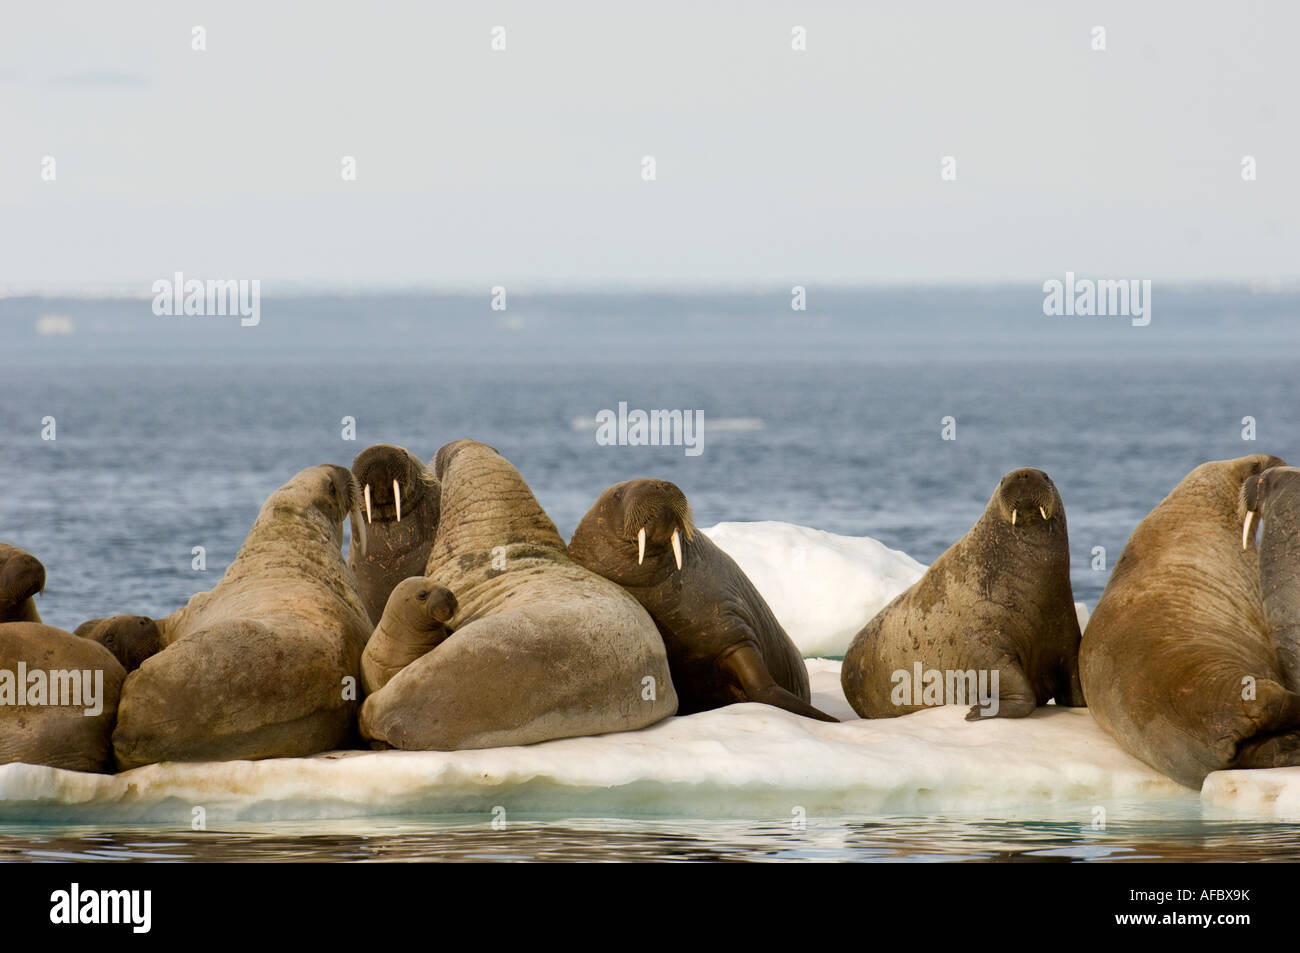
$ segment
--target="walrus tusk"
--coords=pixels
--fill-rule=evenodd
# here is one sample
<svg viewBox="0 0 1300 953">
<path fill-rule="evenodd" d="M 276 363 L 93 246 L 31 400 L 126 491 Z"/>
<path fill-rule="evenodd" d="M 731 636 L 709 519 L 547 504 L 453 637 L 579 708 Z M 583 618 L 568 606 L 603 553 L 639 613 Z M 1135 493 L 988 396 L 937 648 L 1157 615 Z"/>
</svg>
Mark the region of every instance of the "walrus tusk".
<svg viewBox="0 0 1300 953">
<path fill-rule="evenodd" d="M 1041 515 L 1045 522 L 1048 518 L 1044 508 L 1040 506 L 1039 509 Z"/>
<path fill-rule="evenodd" d="M 677 568 L 680 572 L 682 568 L 682 557 L 679 531 L 675 529 L 672 534 L 671 538 L 671 542 Z"/>
<path fill-rule="evenodd" d="M 364 488 L 364 494 L 366 514 L 366 521 L 367 523 L 371 522 L 371 502 L 370 485 L 368 482 Z"/>
<path fill-rule="evenodd" d="M 399 524 L 401 520 L 401 506 L 400 489 L 398 480 L 394 478 L 393 487 L 396 510 L 396 520 Z"/>
<path fill-rule="evenodd" d="M 646 538 L 646 531 L 643 526 L 638 532 L 638 565 L 643 564 Z"/>
<path fill-rule="evenodd" d="M 1013 509 L 1012 517 L 1011 521 L 1013 526 L 1016 525 L 1017 519 L 1017 510 Z"/>
<path fill-rule="evenodd" d="M 1245 521 L 1243 526 L 1242 545 L 1243 551 L 1248 549 L 1248 543 L 1253 521 L 1256 514 L 1252 511 L 1247 511 Z"/>
</svg>

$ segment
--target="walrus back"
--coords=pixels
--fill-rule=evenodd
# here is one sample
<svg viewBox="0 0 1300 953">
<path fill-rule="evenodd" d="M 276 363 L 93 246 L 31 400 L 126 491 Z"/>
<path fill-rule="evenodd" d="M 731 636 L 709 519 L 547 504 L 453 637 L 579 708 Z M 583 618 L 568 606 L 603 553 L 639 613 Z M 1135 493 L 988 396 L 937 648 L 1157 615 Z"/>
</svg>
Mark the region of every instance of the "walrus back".
<svg viewBox="0 0 1300 953">
<path fill-rule="evenodd" d="M 21 762 L 83 772 L 101 772 L 111 770 L 113 762 L 110 738 L 115 723 L 121 690 L 127 672 L 105 647 L 52 626 L 30 622 L 0 623 L 0 669 L 12 674 L 15 689 L 19 662 L 24 663 L 28 672 L 39 670 L 47 673 L 46 697 L 41 705 L 17 705 L 17 697 L 0 704 L 0 763 Z M 83 679 L 102 672 L 98 714 L 86 715 L 90 702 L 78 686 L 79 703 L 63 705 L 54 702 L 64 700 L 51 672 L 60 672 L 59 682 L 76 672 Z"/>
<path fill-rule="evenodd" d="M 241 618 L 222 620 L 187 634 L 160 653 L 149 658 L 127 678 L 112 744 L 121 769 L 162 761 L 191 761 L 300 757 L 342 746 L 353 737 L 352 723 L 357 702 L 348 699 L 343 677 L 358 672 L 361 647 L 355 640 L 321 638 L 321 631 L 291 614 L 268 612 L 258 619 Z"/>
<path fill-rule="evenodd" d="M 1299 727 L 1293 714 L 1300 699 L 1288 692 L 1265 624 L 1256 552 L 1241 550 L 1235 522 L 1233 480 L 1224 478 L 1255 458 L 1205 464 L 1193 471 L 1134 529 L 1084 633 L 1080 653 L 1080 674 L 1091 714 L 1126 751 L 1183 784 L 1198 789 L 1208 772 L 1233 767 L 1242 749 L 1259 740 L 1260 733 L 1285 732 Z"/>
<path fill-rule="evenodd" d="M 546 573 L 480 598 L 476 608 L 453 619 L 454 633 L 437 648 L 406 666 L 363 705 L 360 724 L 363 737 L 390 747 L 425 750 L 447 750 L 528 744 L 551 739 L 638 729 L 674 714 L 677 698 L 657 630 L 644 610 L 616 585 L 574 566 L 569 573 Z"/>
</svg>

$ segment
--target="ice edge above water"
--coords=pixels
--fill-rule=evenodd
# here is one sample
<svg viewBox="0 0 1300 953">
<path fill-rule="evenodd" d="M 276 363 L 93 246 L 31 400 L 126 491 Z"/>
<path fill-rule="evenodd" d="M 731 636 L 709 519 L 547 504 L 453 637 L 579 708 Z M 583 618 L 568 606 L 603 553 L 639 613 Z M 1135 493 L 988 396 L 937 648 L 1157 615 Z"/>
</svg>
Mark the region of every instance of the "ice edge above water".
<svg viewBox="0 0 1300 953">
<path fill-rule="evenodd" d="M 0 766 L 0 819 L 190 822 L 193 806 L 203 807 L 208 823 L 467 812 L 561 813 L 596 816 L 790 817 L 800 807 L 810 816 L 874 813 L 922 813 L 1139 796 L 1195 796 L 1122 752 L 1083 710 L 1043 708 L 1027 719 L 965 722 L 965 707 L 949 706 L 895 719 L 820 723 L 762 705 L 747 704 L 665 721 L 640 731 L 553 741 L 530 746 L 454 752 L 337 752 L 310 758 L 244 762 L 151 765 L 110 777 L 18 764 Z M 839 689 L 839 662 L 810 660 L 815 704 L 838 716 L 853 717 Z"/>
</svg>

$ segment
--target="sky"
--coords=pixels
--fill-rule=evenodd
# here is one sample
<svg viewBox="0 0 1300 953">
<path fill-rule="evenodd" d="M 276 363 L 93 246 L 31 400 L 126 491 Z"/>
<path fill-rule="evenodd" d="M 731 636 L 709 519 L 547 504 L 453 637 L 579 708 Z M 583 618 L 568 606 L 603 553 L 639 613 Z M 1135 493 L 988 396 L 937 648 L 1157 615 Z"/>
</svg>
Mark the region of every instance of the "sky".
<svg viewBox="0 0 1300 953">
<path fill-rule="evenodd" d="M 147 288 L 161 276 L 261 279 L 266 293 L 291 288 L 569 289 L 1034 282 L 1075 274 L 1136 279 L 1293 284 L 1300 276 L 1300 58 L 1294 54 L 1300 4 L 1274 3 L 695 3 L 44 3 L 8 8 L 0 42 L 0 294 L 23 289 Z M 493 28 L 504 27 L 505 50 L 492 50 Z M 344 156 L 355 157 L 356 180 L 343 178 Z M 1256 179 L 1242 179 L 1244 156 L 1254 157 Z M 643 178 L 643 157 L 655 157 L 655 180 Z M 795 27 L 804 28 L 807 49 L 792 49 Z M 945 155 L 955 160 L 956 179 L 942 177 Z"/>
</svg>

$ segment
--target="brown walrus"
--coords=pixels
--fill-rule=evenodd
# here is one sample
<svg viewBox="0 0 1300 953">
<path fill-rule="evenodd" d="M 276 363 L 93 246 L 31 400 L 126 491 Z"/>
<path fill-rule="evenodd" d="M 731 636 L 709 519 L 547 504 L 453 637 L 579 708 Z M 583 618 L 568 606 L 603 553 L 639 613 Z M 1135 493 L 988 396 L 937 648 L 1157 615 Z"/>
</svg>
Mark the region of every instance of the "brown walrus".
<svg viewBox="0 0 1300 953">
<path fill-rule="evenodd" d="M 302 471 L 268 498 L 240 550 L 216 588 L 193 596 L 187 605 L 158 622 L 163 647 L 126 678 L 113 741 L 118 763 L 123 769 L 160 761 L 228 760 L 304 756 L 338 747 L 354 739 L 360 657 L 372 627 L 342 555 L 342 520 L 351 515 L 354 535 L 364 543 L 360 492 L 346 467 L 318 466 Z"/>
<path fill-rule="evenodd" d="M 492 448 L 470 439 L 445 445 L 435 457 L 435 470 L 442 487 L 442 515 L 426 574 L 430 582 L 453 591 L 458 604 L 450 638 L 409 665 L 363 703 L 360 722 L 362 734 L 375 745 L 411 749 L 463 749 L 527 744 L 551 739 L 642 728 L 673 714 L 677 705 L 663 644 L 651 619 L 625 590 L 572 562 L 561 537 L 517 470 Z"/>
<path fill-rule="evenodd" d="M 380 443 L 359 453 L 352 464 L 352 472 L 362 490 L 367 526 L 364 554 L 355 543 L 350 545 L 348 561 L 373 624 L 379 624 L 390 595 L 399 582 L 410 577 L 423 575 L 439 522 L 440 494 L 438 482 L 431 469 L 404 448 Z"/>
<path fill-rule="evenodd" d="M 125 670 L 104 647 L 54 627 L 33 622 L 0 623 L 0 763 L 21 762 L 85 772 L 110 771 L 113 763 L 111 742 Z"/>
<path fill-rule="evenodd" d="M 852 641 L 842 664 L 841 681 L 847 699 L 858 714 L 870 718 L 896 717 L 938 704 L 973 704 L 967 717 L 1022 717 L 1054 698 L 1058 705 L 1084 705 L 1078 670 L 1080 633 L 1069 577 L 1069 548 L 1065 510 L 1056 487 L 1043 470 L 1021 468 L 1004 475 L 977 524 L 933 563 L 924 576 L 880 611 Z"/>
<path fill-rule="evenodd" d="M 156 621 L 150 617 L 131 615 L 118 615 L 110 617 L 92 619 L 79 625 L 74 631 L 77 636 L 89 639 L 107 648 L 115 657 L 128 673 L 133 671 L 162 648 L 161 632 Z"/>
<path fill-rule="evenodd" d="M 1277 652 L 1285 686 L 1293 692 L 1300 691 L 1300 469 L 1292 467 L 1272 467 L 1243 483 L 1243 502 L 1247 511 L 1243 532 L 1243 549 L 1248 547 L 1254 522 L 1257 517 L 1262 520 L 1258 549 L 1261 592 L 1270 638 Z"/>
<path fill-rule="evenodd" d="M 439 645 L 451 634 L 446 624 L 456 612 L 457 603 L 453 593 L 423 577 L 411 577 L 399 583 L 387 601 L 384 613 L 366 645 L 361 661 L 362 686 L 367 696 L 382 688 L 402 669 Z"/>
<path fill-rule="evenodd" d="M 1268 627 L 1261 591 L 1259 555 L 1253 545 L 1243 549 L 1242 536 L 1247 511 L 1242 485 L 1271 467 L 1286 465 L 1280 458 L 1259 454 L 1198 465 L 1142 521 L 1132 534 L 1089 621 L 1080 652 L 1081 675 L 1092 715 L 1127 751 L 1182 784 L 1198 789 L 1208 772 L 1221 769 L 1300 765 L 1300 696 L 1288 689 Z"/>
<path fill-rule="evenodd" d="M 45 583 L 45 568 L 38 559 L 20 548 L 0 542 L 0 622 L 41 622 L 33 597 L 43 591 Z"/>
<path fill-rule="evenodd" d="M 838 721 L 812 706 L 806 665 L 801 654 L 754 586 L 733 559 L 695 528 L 688 500 L 678 486 L 663 480 L 639 479 L 610 486 L 582 519 L 570 543 L 569 554 L 576 562 L 625 588 L 652 615 L 664 642 L 679 702 L 678 713 L 685 715 L 739 702 L 760 702 L 823 721 Z"/>
</svg>

